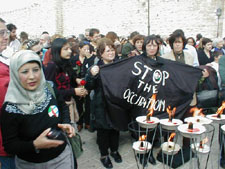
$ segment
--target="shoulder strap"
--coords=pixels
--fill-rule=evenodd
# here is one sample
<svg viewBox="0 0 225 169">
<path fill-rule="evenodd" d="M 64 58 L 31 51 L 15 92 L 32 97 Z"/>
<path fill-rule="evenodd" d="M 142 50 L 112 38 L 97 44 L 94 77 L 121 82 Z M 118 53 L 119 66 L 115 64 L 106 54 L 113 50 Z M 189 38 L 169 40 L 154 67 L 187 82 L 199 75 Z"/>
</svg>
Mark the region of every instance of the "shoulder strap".
<svg viewBox="0 0 225 169">
<path fill-rule="evenodd" d="M 54 91 L 52 87 L 51 85 L 50 87 L 50 83 L 46 82 L 46 84 L 51 93 L 56 100 L 56 96 Z"/>
</svg>

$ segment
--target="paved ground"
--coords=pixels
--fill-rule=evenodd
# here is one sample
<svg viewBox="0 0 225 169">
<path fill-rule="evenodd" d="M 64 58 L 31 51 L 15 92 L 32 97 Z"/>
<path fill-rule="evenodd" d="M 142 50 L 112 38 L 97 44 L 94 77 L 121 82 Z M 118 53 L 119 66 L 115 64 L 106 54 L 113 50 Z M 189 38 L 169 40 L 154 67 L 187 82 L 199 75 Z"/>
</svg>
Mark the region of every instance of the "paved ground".
<svg viewBox="0 0 225 169">
<path fill-rule="evenodd" d="M 80 133 L 83 143 L 84 152 L 80 158 L 78 160 L 79 169 L 104 169 L 104 168 L 99 160 L 100 156 L 97 144 L 96 143 L 96 132 L 92 133 L 88 132 L 88 131 L 83 129 Z M 111 159 L 113 166 L 114 169 L 138 169 L 137 165 L 132 148 L 132 145 L 133 141 L 130 136 L 130 132 L 121 132 L 120 140 L 120 144 L 119 151 L 123 159 L 123 162 L 119 164 L 114 162 L 112 158 Z M 218 124 L 214 124 L 216 131 L 215 130 L 214 140 L 212 145 L 210 157 L 207 169 L 217 169 L 218 167 L 218 156 L 219 152 L 218 139 Z M 157 169 L 161 169 L 165 168 L 162 166 L 164 166 L 161 162 L 157 161 L 157 165 L 153 166 L 149 162 L 147 167 L 145 168 Z M 197 169 L 196 165 L 191 167 L 191 162 L 192 161 L 190 161 L 181 166 L 177 169 Z M 200 159 L 201 169 L 205 168 L 204 165 L 206 161 L 206 156 L 202 155 L 201 154 Z M 157 150 L 154 150 L 154 155 L 155 157 L 159 149 L 155 149 Z M 193 158 L 192 163 L 193 165 L 196 161 Z M 144 167 L 139 167 L 142 168 Z"/>
</svg>

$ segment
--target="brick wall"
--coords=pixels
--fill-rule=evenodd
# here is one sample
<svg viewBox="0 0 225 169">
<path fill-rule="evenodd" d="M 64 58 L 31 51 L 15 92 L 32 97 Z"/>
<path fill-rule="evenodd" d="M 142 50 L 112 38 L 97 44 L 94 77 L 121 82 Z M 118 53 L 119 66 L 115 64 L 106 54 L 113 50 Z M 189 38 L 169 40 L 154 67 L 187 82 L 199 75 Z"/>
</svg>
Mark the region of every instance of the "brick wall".
<svg viewBox="0 0 225 169">
<path fill-rule="evenodd" d="M 32 37 L 36 37 L 40 35 L 42 31 L 47 31 L 51 34 L 58 33 L 63 33 L 65 36 L 74 34 L 77 35 L 84 32 L 85 29 L 94 27 L 100 29 L 101 33 L 105 34 L 109 31 L 114 31 L 119 35 L 128 35 L 133 31 L 138 31 L 143 34 L 147 35 L 148 31 L 148 0 L 77 0 L 36 0 L 31 1 L 31 5 L 25 8 L 1 13 L 0 11 L 0 16 L 8 22 L 14 23 L 18 28 L 18 34 L 21 31 L 27 31 Z M 162 0 L 149 0 L 150 4 L 150 33 L 159 34 L 166 36 L 176 29 L 180 28 L 184 30 L 187 37 L 191 36 L 195 37 L 197 33 L 201 33 L 205 36 L 211 38 L 216 38 L 218 22 L 215 12 L 218 7 L 222 8 L 223 12 L 219 23 L 219 35 L 223 37 L 225 36 L 225 4 L 224 0 Z"/>
</svg>

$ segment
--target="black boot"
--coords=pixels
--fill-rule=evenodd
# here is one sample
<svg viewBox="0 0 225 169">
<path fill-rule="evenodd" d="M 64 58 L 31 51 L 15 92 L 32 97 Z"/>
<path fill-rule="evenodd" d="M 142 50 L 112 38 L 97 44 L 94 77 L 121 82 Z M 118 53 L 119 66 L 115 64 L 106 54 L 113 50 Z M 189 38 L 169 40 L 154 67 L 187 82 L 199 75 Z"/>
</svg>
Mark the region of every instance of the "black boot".
<svg viewBox="0 0 225 169">
<path fill-rule="evenodd" d="M 106 157 L 100 159 L 100 160 L 105 168 L 113 168 L 113 166 L 109 157 L 108 156 Z"/>
</svg>

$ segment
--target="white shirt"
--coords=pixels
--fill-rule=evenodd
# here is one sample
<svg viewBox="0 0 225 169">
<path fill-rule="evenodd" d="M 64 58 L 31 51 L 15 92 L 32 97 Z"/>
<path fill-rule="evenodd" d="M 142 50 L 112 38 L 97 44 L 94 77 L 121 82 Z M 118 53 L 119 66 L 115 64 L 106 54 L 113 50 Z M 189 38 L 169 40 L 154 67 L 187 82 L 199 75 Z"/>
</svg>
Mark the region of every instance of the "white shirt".
<svg viewBox="0 0 225 169">
<path fill-rule="evenodd" d="M 13 52 L 16 52 L 20 50 L 21 44 L 19 40 L 18 39 L 14 39 L 16 40 L 10 42 L 9 46 L 13 49 Z"/>
</svg>

